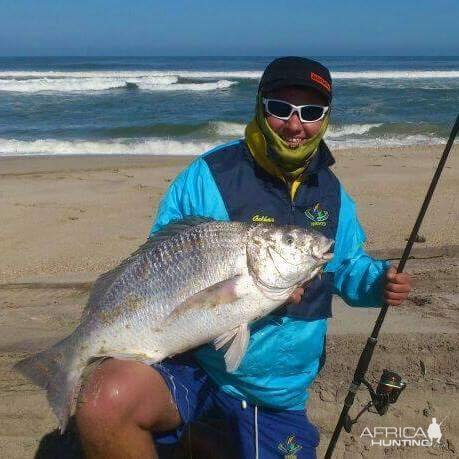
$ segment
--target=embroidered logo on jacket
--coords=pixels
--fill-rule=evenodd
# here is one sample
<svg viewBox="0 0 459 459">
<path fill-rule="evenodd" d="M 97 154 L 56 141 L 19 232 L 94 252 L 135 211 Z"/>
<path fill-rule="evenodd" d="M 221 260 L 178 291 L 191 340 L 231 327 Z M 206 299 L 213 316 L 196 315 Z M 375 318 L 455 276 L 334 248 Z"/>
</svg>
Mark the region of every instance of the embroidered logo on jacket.
<svg viewBox="0 0 459 459">
<path fill-rule="evenodd" d="M 274 218 L 269 216 L 257 214 L 256 214 L 252 217 L 252 221 L 255 222 L 268 223 L 272 223 L 276 220 Z"/>
<path fill-rule="evenodd" d="M 326 220 L 327 220 L 329 216 L 329 212 L 328 211 L 321 208 L 319 203 L 316 203 L 313 207 L 308 209 L 304 212 L 307 218 L 311 220 L 312 221 L 311 226 L 326 226 Z"/>
<path fill-rule="evenodd" d="M 282 453 L 284 454 L 284 459 L 296 459 L 297 457 L 296 453 L 298 453 L 302 448 L 302 446 L 297 443 L 294 434 L 290 434 L 285 441 L 278 444 L 278 450 Z"/>
</svg>

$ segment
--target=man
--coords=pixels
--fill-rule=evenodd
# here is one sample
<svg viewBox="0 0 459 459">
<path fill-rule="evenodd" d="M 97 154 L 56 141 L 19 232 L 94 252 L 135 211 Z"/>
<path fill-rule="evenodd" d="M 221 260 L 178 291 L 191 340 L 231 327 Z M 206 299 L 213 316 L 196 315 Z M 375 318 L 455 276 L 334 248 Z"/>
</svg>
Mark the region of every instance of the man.
<svg viewBox="0 0 459 459">
<path fill-rule="evenodd" d="M 157 444 L 176 441 L 181 435 L 184 425 L 211 412 L 216 413 L 228 420 L 238 457 L 314 457 L 319 438 L 317 430 L 309 421 L 304 409 L 308 396 L 307 390 L 324 364 L 327 320 L 331 315 L 331 293 L 339 294 L 351 306 L 380 306 L 384 300 L 398 306 L 410 292 L 410 280 L 407 274 L 398 274 L 384 261 L 373 260 L 362 249 L 365 237 L 357 218 L 354 204 L 329 168 L 335 161 L 322 139 L 328 125 L 332 98 L 332 81 L 328 70 L 318 62 L 296 57 L 275 59 L 266 69 L 261 80 L 257 97 L 256 116 L 247 126 L 245 139 L 218 147 L 198 158 L 177 177 L 162 200 L 152 232 L 157 231 L 171 221 L 190 215 L 200 215 L 222 220 L 260 221 L 299 225 L 317 230 L 335 241 L 334 256 L 321 279 L 317 278 L 304 290 L 297 289 L 290 304 L 251 325 L 251 337 L 247 352 L 238 370 L 233 373 L 226 372 L 222 353 L 209 345 L 151 367 L 140 363 L 107 360 L 94 372 L 84 390 L 77 412 L 77 421 L 84 448 L 89 457 L 156 457 L 152 434 Z"/>
</svg>

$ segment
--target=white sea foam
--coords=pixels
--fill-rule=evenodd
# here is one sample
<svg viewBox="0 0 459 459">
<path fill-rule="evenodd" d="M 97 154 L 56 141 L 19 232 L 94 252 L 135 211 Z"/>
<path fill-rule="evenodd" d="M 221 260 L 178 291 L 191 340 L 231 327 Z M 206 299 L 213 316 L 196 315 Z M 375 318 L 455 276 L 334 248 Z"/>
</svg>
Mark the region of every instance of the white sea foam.
<svg viewBox="0 0 459 459">
<path fill-rule="evenodd" d="M 200 79 L 260 79 L 262 71 L 203 71 L 181 70 L 145 70 L 123 71 L 112 71 L 84 71 L 80 72 L 76 71 L 72 72 L 54 71 L 0 71 L 0 78 L 134 78 L 171 76 L 183 78 Z M 459 70 L 384 70 L 382 71 L 340 71 L 332 72 L 333 79 L 432 79 L 459 78 Z"/>
<path fill-rule="evenodd" d="M 117 139 L 110 141 L 69 140 L 44 139 L 33 141 L 25 141 L 0 138 L 0 156 L 54 155 L 79 154 L 85 155 L 92 154 L 120 154 L 175 155 L 198 155 L 212 148 L 220 142 L 217 141 L 179 141 L 167 139 L 151 138 L 131 140 Z M 376 138 L 354 138 L 350 136 L 343 139 L 327 139 L 327 144 L 333 149 L 384 147 L 390 147 L 443 144 L 446 140 L 438 137 L 423 135 L 409 135 L 407 136 L 388 136 Z"/>
<path fill-rule="evenodd" d="M 197 155 L 209 150 L 213 145 L 209 142 L 184 142 L 172 140 L 151 138 L 145 139 L 137 139 L 134 141 L 125 141 L 121 139 L 115 139 L 112 141 L 90 141 L 82 140 L 68 141 L 52 139 L 44 139 L 33 141 L 24 141 L 12 139 L 4 139 L 0 138 L 0 156 L 50 155 L 81 154 L 85 155 L 90 154 L 134 154 L 169 155 Z"/>
<path fill-rule="evenodd" d="M 49 71 L 45 72 L 37 71 L 0 71 L 0 91 L 20 92 L 29 93 L 48 91 L 53 92 L 98 91 L 125 87 L 129 83 L 133 83 L 143 90 L 156 91 L 210 91 L 228 88 L 237 83 L 237 79 L 259 79 L 261 72 L 251 71 L 216 71 L 212 72 L 179 70 L 175 71 L 119 71 L 67 72 Z M 387 80 L 394 79 L 404 81 L 416 80 L 420 79 L 441 80 L 454 78 L 459 79 L 459 71 L 390 71 L 334 72 L 332 76 L 336 80 L 357 80 L 363 82 L 368 81 L 372 84 L 377 84 L 375 80 Z M 199 81 L 188 82 L 187 79 L 194 79 Z M 180 78 L 186 80 L 178 82 Z M 218 81 L 207 81 L 213 79 Z"/>
<path fill-rule="evenodd" d="M 373 128 L 381 126 L 381 123 L 376 123 L 372 124 L 354 124 L 339 126 L 330 126 L 327 131 L 326 136 L 327 139 L 337 139 L 345 136 L 360 135 L 366 134 Z M 246 124 L 218 121 L 220 122 L 211 122 L 209 127 L 216 135 L 231 137 L 243 137 L 246 125 Z"/>
<path fill-rule="evenodd" d="M 76 71 L 72 72 L 50 71 L 0 71 L 0 78 L 124 78 L 165 77 L 176 77 L 192 79 L 257 79 L 261 77 L 261 72 L 255 71 L 198 71 L 176 70 L 165 71 L 155 70 L 116 71 L 86 71 L 80 72 Z"/>
<path fill-rule="evenodd" d="M 432 79 L 455 78 L 459 78 L 459 71 L 428 71 L 408 70 L 406 71 L 369 71 L 337 72 L 332 73 L 332 78 L 337 79 Z"/>
<path fill-rule="evenodd" d="M 117 79 L 76 79 L 74 78 L 60 79 L 37 78 L 39 79 L 19 80 L 13 79 L 9 80 L 3 79 L 0 80 L 0 91 L 21 92 L 27 93 L 49 91 L 93 91 L 124 87 L 126 83 L 125 81 Z"/>
<path fill-rule="evenodd" d="M 192 83 L 177 83 L 179 77 L 175 76 L 150 76 L 141 78 L 104 78 L 100 77 L 94 78 L 41 78 L 21 80 L 13 79 L 0 79 L 0 91 L 21 92 L 28 93 L 49 91 L 54 92 L 93 91 L 98 91 L 125 87 L 129 84 L 134 84 L 139 88 L 143 90 L 156 91 L 210 91 L 228 88 L 237 82 L 225 80 L 221 80 L 214 82 Z"/>
<path fill-rule="evenodd" d="M 210 123 L 210 129 L 218 135 L 222 136 L 235 137 L 244 137 L 245 124 L 236 123 L 230 122 L 225 122 L 221 121 L 219 122 L 214 122 Z"/>
<path fill-rule="evenodd" d="M 127 77 L 121 77 L 128 83 L 144 84 L 153 85 L 165 85 L 174 84 L 178 82 L 178 77 L 174 75 L 165 75 L 161 76 L 156 76 L 132 77 L 133 78 Z"/>
<path fill-rule="evenodd" d="M 327 139 L 327 144 L 333 149 L 358 148 L 364 148 L 381 147 L 379 148 L 390 147 L 415 146 L 420 145 L 436 145 L 445 143 L 445 139 L 433 136 L 421 135 L 410 135 L 406 136 L 385 136 L 377 138 L 361 138 L 357 139 L 352 137 L 345 139 L 335 140 L 337 139 Z"/>
<path fill-rule="evenodd" d="M 362 135 L 368 133 L 373 128 L 379 127 L 383 123 L 374 123 L 372 124 L 353 124 L 338 126 L 331 125 L 328 129 L 326 135 L 326 139 L 336 139 L 347 136 L 358 135 Z M 219 121 L 219 122 L 210 122 L 210 129 L 218 135 L 224 136 L 243 137 L 246 125 L 246 124 Z"/>
<path fill-rule="evenodd" d="M 333 139 L 342 137 L 346 136 L 357 135 L 362 135 L 367 133 L 373 128 L 378 127 L 382 125 L 380 122 L 375 124 L 354 124 L 339 126 L 330 126 L 326 134 L 326 139 L 330 138 Z"/>
<path fill-rule="evenodd" d="M 238 82 L 226 80 L 220 80 L 215 82 L 197 83 L 181 83 L 162 85 L 158 85 L 156 84 L 152 85 L 148 83 L 142 82 L 138 83 L 138 88 L 148 90 L 155 91 L 210 91 L 214 90 L 227 89 Z"/>
</svg>

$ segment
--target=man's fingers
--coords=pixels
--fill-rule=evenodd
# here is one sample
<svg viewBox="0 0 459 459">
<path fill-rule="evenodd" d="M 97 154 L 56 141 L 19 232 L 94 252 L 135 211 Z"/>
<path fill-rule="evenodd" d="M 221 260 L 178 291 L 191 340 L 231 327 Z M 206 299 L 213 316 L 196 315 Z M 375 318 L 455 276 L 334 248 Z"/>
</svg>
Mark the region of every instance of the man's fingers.
<svg viewBox="0 0 459 459">
<path fill-rule="evenodd" d="M 384 298 L 389 299 L 398 299 L 405 298 L 407 297 L 406 293 L 394 292 L 390 292 L 392 291 L 385 290 L 384 293 Z"/>
<path fill-rule="evenodd" d="M 407 292 L 403 293 L 399 293 L 388 291 L 386 290 L 384 293 L 384 298 L 387 300 L 393 300 L 397 301 L 399 300 L 401 301 L 407 298 Z"/>
<path fill-rule="evenodd" d="M 409 284 L 399 284 L 391 282 L 390 282 L 386 284 L 385 289 L 392 292 L 397 293 L 408 293 L 412 290 Z"/>
<path fill-rule="evenodd" d="M 400 306 L 402 304 L 403 300 L 386 300 L 386 303 L 392 306 Z"/>
<path fill-rule="evenodd" d="M 397 274 L 396 270 L 394 266 L 391 266 L 386 272 L 386 278 L 391 281 L 394 280 Z"/>
<path fill-rule="evenodd" d="M 295 304 L 299 304 L 301 301 L 302 296 L 304 293 L 304 288 L 300 287 L 301 288 L 297 288 L 292 294 L 290 298 L 290 302 Z"/>
<path fill-rule="evenodd" d="M 397 273 L 395 267 L 391 266 L 386 273 L 386 284 L 384 287 L 384 298 L 386 303 L 390 305 L 397 306 L 401 305 L 403 301 L 407 299 L 408 295 L 411 290 L 411 280 L 410 276 L 406 273 Z"/>
<path fill-rule="evenodd" d="M 392 282 L 400 284 L 410 284 L 411 282 L 411 278 L 409 274 L 405 273 L 399 273 L 395 275 Z"/>
<path fill-rule="evenodd" d="M 411 276 L 407 273 L 403 272 L 397 273 L 396 269 L 394 266 L 390 266 L 386 272 L 386 278 L 396 283 L 405 283 L 410 282 Z"/>
</svg>

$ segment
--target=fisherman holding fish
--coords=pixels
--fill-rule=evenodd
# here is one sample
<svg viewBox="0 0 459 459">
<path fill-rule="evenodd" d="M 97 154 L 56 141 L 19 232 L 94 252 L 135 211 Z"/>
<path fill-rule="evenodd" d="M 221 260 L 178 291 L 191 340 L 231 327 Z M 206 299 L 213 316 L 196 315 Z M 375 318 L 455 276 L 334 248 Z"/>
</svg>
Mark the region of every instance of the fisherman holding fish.
<svg viewBox="0 0 459 459">
<path fill-rule="evenodd" d="M 144 363 L 124 359 L 122 353 L 106 352 L 112 358 L 99 362 L 92 372 L 87 369 L 76 410 L 76 420 L 84 451 L 89 458 L 157 458 L 157 446 L 178 442 L 186 425 L 211 413 L 227 420 L 237 458 L 314 457 L 319 440 L 318 430 L 307 418 L 308 390 L 324 364 L 327 326 L 333 293 L 339 295 L 351 306 L 378 307 L 384 302 L 398 306 L 406 299 L 411 288 L 410 276 L 395 271 L 386 261 L 373 259 L 364 250 L 365 234 L 358 220 L 354 203 L 330 169 L 335 161 L 323 139 L 332 113 L 332 80 L 328 69 L 316 61 L 298 57 L 285 57 L 272 61 L 263 73 L 257 94 L 255 116 L 246 128 L 245 138 L 217 147 L 196 159 L 173 182 L 161 202 L 151 234 L 152 240 L 163 237 L 161 231 L 171 222 L 194 216 L 208 217 L 218 221 L 245 222 L 246 226 L 217 227 L 205 222 L 195 228 L 207 228 L 205 234 L 192 230 L 172 229 L 183 244 L 174 243 L 175 253 L 171 255 L 161 252 L 161 259 L 181 260 L 188 267 L 182 271 L 199 277 L 187 251 L 204 240 L 219 240 L 217 246 L 206 246 L 206 257 L 223 260 L 208 276 L 233 269 L 223 257 L 231 255 L 248 266 L 243 275 L 206 284 L 191 298 L 185 297 L 180 311 L 173 311 L 164 324 L 181 323 L 167 338 L 173 343 L 192 331 L 234 325 L 211 343 L 202 345 L 191 351 L 162 360 L 159 348 L 144 350 Z M 89 306 L 110 297 L 107 286 L 121 276 L 120 270 L 101 277 L 91 295 Z M 121 313 L 118 306 L 107 315 L 87 313 L 86 324 L 115 320 Z M 238 309 L 245 294 L 250 296 L 252 304 L 266 305 L 245 317 Z M 161 276 L 173 276 L 182 267 L 172 263 L 172 269 L 162 268 Z M 147 276 L 145 266 L 131 271 L 136 279 Z M 121 304 L 135 310 L 138 306 L 136 296 Z M 160 332 L 163 325 L 147 322 L 152 334 Z M 248 240 L 247 249 L 231 249 L 241 239 Z M 142 256 L 156 244 L 152 242 L 136 255 Z M 214 457 L 226 457 L 221 444 Z M 99 354 L 104 355 L 111 342 L 107 341 Z M 332 260 L 327 252 L 334 240 Z M 139 336 L 139 347 L 149 336 Z M 26 361 L 20 370 L 29 374 Z M 117 328 L 113 327 L 113 341 L 117 339 Z M 51 404 L 56 403 L 56 397 L 48 395 Z M 298 279 L 310 281 L 301 286 Z M 321 276 L 315 275 L 326 264 Z M 129 260 L 119 268 L 126 270 Z"/>
</svg>

